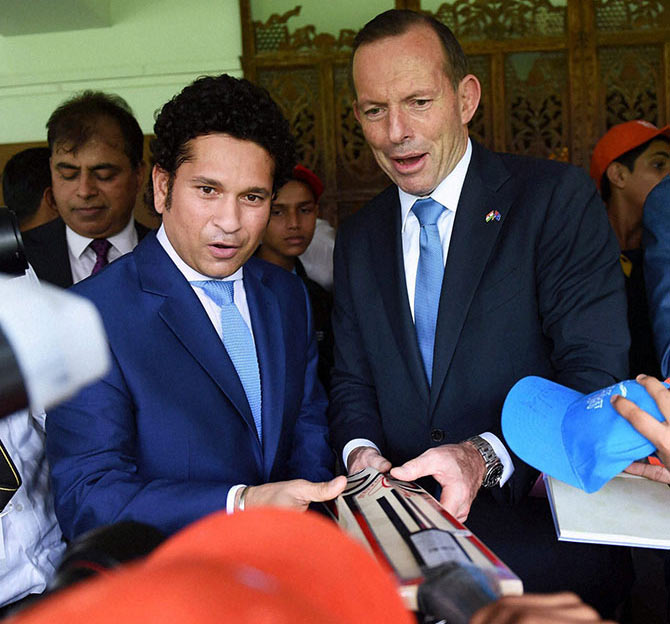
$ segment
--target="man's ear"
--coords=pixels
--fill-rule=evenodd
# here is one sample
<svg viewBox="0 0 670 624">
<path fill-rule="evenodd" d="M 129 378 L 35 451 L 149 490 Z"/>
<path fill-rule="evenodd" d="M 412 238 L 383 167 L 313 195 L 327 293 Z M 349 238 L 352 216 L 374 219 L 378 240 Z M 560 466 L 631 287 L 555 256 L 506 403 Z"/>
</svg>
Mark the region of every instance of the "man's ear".
<svg viewBox="0 0 670 624">
<path fill-rule="evenodd" d="M 628 168 L 624 164 L 614 161 L 609 164 L 605 172 L 611 186 L 621 189 L 625 187 L 629 172 Z"/>
<path fill-rule="evenodd" d="M 472 74 L 468 74 L 460 81 L 457 91 L 459 105 L 459 109 L 463 125 L 468 124 L 476 112 L 481 96 L 481 86 L 478 79 Z"/>
<path fill-rule="evenodd" d="M 167 201 L 169 182 L 169 173 L 157 165 L 154 165 L 152 172 L 152 179 L 153 191 L 154 207 L 157 213 L 162 214 L 167 208 Z"/>
<path fill-rule="evenodd" d="M 44 191 L 41 199 L 40 206 L 39 210 L 44 214 L 55 217 L 59 215 L 53 194 L 52 187 L 48 186 Z"/>
</svg>

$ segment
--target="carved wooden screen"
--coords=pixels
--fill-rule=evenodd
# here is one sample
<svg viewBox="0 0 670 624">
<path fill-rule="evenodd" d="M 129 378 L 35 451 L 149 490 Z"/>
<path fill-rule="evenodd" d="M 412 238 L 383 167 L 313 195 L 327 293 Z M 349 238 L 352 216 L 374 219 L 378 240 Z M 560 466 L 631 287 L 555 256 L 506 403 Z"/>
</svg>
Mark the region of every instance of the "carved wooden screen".
<svg viewBox="0 0 670 624">
<path fill-rule="evenodd" d="M 461 42 L 483 87 L 480 107 L 470 126 L 471 135 L 492 149 L 566 160 L 587 167 L 593 145 L 609 126 L 630 119 L 643 118 L 663 126 L 670 118 L 670 0 L 450 0 L 396 0 L 395 7 L 422 10 L 447 23 Z M 358 24 L 334 34 L 318 32 L 314 26 L 292 27 L 290 21 L 300 14 L 301 6 L 259 22 L 251 15 L 250 0 L 240 0 L 243 31 L 243 67 L 246 77 L 266 87 L 284 110 L 299 141 L 301 160 L 325 179 L 327 189 L 322 201 L 322 212 L 335 225 L 389 183 L 379 170 L 352 114 L 348 70 L 350 46 Z"/>
</svg>

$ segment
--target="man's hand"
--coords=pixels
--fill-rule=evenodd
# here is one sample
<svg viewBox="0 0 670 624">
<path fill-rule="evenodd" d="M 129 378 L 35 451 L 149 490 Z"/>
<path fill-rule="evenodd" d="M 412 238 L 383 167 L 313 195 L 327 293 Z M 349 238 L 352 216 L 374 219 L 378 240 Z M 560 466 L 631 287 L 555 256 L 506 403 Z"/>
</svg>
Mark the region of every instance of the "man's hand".
<svg viewBox="0 0 670 624">
<path fill-rule="evenodd" d="M 634 462 L 624 470 L 624 472 L 667 484 L 670 484 L 670 471 L 664 466 L 651 464 L 640 462 Z"/>
<path fill-rule="evenodd" d="M 603 622 L 599 615 L 594 609 L 582 602 L 577 595 L 566 592 L 546 595 L 532 594 L 504 597 L 477 611 L 470 620 L 470 624 L 574 624 L 588 622 Z"/>
<path fill-rule="evenodd" d="M 366 446 L 360 446 L 352 450 L 347 457 L 347 469 L 349 474 L 352 474 L 370 466 L 383 473 L 391 470 L 391 463 L 378 452 L 374 447 Z"/>
<path fill-rule="evenodd" d="M 443 507 L 461 522 L 466 520 L 472 503 L 482 483 L 486 466 L 481 454 L 468 441 L 459 444 L 439 446 L 429 449 L 416 458 L 408 461 L 404 465 L 391 469 L 391 476 L 404 481 L 412 481 L 425 476 L 432 476 L 442 487 L 440 502 Z"/>
<path fill-rule="evenodd" d="M 343 491 L 347 483 L 346 477 L 339 476 L 330 481 L 314 483 L 301 479 L 266 484 L 248 487 L 245 496 L 245 508 L 256 506 L 270 506 L 291 508 L 304 511 L 311 502 L 321 502 L 334 499 Z"/>
<path fill-rule="evenodd" d="M 612 396 L 611 402 L 617 412 L 632 424 L 635 429 L 655 446 L 659 457 L 664 466 L 655 466 L 636 462 L 626 469 L 627 472 L 666 483 L 670 483 L 670 433 L 670 390 L 655 378 L 640 374 L 636 379 L 647 391 L 654 400 L 660 412 L 665 418 L 665 422 L 660 422 L 629 400 L 619 395 Z"/>
</svg>

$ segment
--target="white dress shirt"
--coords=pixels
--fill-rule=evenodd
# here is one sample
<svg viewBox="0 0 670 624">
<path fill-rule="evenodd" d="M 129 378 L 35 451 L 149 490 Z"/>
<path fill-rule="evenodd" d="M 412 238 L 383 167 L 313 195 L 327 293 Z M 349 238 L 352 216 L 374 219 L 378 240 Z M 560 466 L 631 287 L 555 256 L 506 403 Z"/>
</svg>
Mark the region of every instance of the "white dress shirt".
<svg viewBox="0 0 670 624">
<path fill-rule="evenodd" d="M 65 548 L 60 528 L 56 520 L 45 452 L 44 426 L 45 413 L 34 416 L 26 409 L 0 419 L 0 437 L 21 476 L 22 484 L 0 515 L 0 607 L 9 604 L 30 594 L 43 592 L 54 574 Z M 31 266 L 24 276 L 13 279 L 37 282 L 37 278 Z"/>
<path fill-rule="evenodd" d="M 162 224 L 157 233 L 157 239 L 170 258 L 189 283 L 195 281 L 206 281 L 214 279 L 208 276 L 201 274 L 183 261 L 170 242 Z M 249 328 L 255 343 L 250 314 L 243 282 L 243 267 L 220 281 L 226 281 L 235 280 L 233 299 L 242 317 Z M 202 288 L 191 285 L 194 292 L 202 304 L 214 328 L 223 342 L 223 336 L 221 322 L 221 309 L 205 292 Z M 234 510 L 234 504 L 237 491 L 245 486 L 245 484 L 231 486 L 227 495 L 226 506 L 226 511 L 231 514 Z"/>
<path fill-rule="evenodd" d="M 466 150 L 462 158 L 448 175 L 429 196 L 445 207 L 437 222 L 443 253 L 443 263 L 446 265 L 455 216 L 462 189 L 472 155 L 472 147 L 470 139 L 468 139 Z M 414 319 L 414 302 L 416 279 L 420 250 L 420 222 L 411 209 L 418 197 L 408 194 L 398 187 L 401 215 L 401 231 L 403 258 L 409 305 Z M 504 470 L 499 485 L 504 485 L 514 471 L 514 465 L 507 449 L 497 436 L 489 432 L 479 434 L 490 443 L 503 465 Z M 349 453 L 355 448 L 361 446 L 370 446 L 380 451 L 370 440 L 360 438 L 349 441 L 343 449 L 343 460 L 346 467 Z"/>
<path fill-rule="evenodd" d="M 66 237 L 70 264 L 74 284 L 90 276 L 96 262 L 97 257 L 95 251 L 88 246 L 93 239 L 79 235 L 66 225 Z M 111 262 L 134 249 L 138 242 L 138 236 L 132 216 L 128 223 L 120 232 L 107 238 L 111 245 L 108 254 L 108 262 Z"/>
</svg>

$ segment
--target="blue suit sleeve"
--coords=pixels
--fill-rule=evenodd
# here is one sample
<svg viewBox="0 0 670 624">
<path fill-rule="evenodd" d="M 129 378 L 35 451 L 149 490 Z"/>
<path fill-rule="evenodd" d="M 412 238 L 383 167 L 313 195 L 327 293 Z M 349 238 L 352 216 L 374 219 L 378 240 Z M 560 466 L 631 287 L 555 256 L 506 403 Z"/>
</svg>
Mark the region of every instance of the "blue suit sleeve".
<svg viewBox="0 0 670 624">
<path fill-rule="evenodd" d="M 46 418 L 47 438 L 47 454 L 50 465 L 57 517 L 66 538 L 71 539 L 92 528 L 124 520 L 132 520 L 149 524 L 169 535 L 206 514 L 225 508 L 228 490 L 234 483 L 211 482 L 155 478 L 138 470 L 138 448 L 134 410 L 118 365 L 114 360 L 111 372 L 101 381 L 88 387 L 71 400 L 49 411 Z"/>
<path fill-rule="evenodd" d="M 670 176 L 666 176 L 649 194 L 645 203 L 643 221 L 644 229 L 643 238 L 645 283 L 656 350 L 664 377 L 670 376 Z"/>
</svg>

